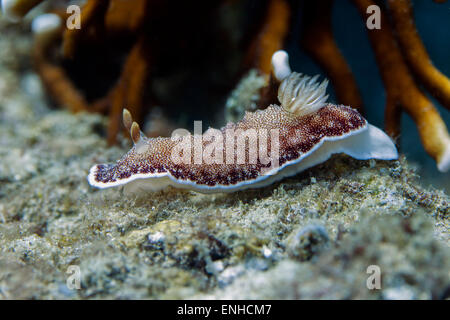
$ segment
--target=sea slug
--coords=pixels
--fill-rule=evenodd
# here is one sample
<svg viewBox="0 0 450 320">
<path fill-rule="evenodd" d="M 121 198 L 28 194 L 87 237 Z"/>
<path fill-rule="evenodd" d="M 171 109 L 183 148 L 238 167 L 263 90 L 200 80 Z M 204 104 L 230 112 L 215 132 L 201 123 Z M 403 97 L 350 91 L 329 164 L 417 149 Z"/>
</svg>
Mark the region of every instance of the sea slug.
<svg viewBox="0 0 450 320">
<path fill-rule="evenodd" d="M 139 125 L 132 121 L 131 114 L 125 109 L 123 113 L 123 123 L 130 132 L 134 146 L 124 157 L 113 164 L 96 164 L 89 170 L 88 181 L 93 187 L 104 188 L 125 185 L 125 192 L 135 192 L 142 189 L 156 191 L 169 186 L 188 189 L 203 193 L 222 192 L 231 192 L 251 188 L 264 187 L 287 176 L 292 176 L 304 170 L 327 160 L 334 153 L 344 153 L 359 160 L 372 159 L 394 160 L 398 158 L 396 147 L 390 138 L 381 130 L 370 124 L 355 110 L 350 107 L 327 103 L 326 89 L 327 81 L 320 83 L 316 81 L 318 76 L 310 77 L 294 72 L 284 66 L 283 72 L 279 72 L 278 76 L 284 78 L 279 87 L 278 96 L 281 106 L 271 105 L 265 109 L 254 112 L 247 112 L 242 120 L 236 123 L 229 123 L 219 130 L 211 128 L 203 133 L 196 122 L 194 133 L 176 131 L 171 137 L 147 138 L 140 130 Z"/>
</svg>

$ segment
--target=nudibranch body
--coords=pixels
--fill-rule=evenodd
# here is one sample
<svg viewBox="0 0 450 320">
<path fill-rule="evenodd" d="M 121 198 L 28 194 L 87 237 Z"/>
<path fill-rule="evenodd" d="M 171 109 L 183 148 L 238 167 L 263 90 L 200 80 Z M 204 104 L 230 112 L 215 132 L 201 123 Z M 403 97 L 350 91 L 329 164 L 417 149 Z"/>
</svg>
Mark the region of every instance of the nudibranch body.
<svg viewBox="0 0 450 320">
<path fill-rule="evenodd" d="M 247 112 L 242 120 L 236 123 L 229 123 L 220 130 L 210 128 L 202 134 L 197 132 L 174 135 L 170 138 L 147 138 L 132 119 L 130 114 L 125 108 L 123 116 L 124 124 L 130 131 L 134 146 L 125 156 L 114 164 L 100 164 L 92 167 L 88 176 L 89 183 L 94 187 L 103 188 L 125 185 L 127 192 L 135 192 L 142 189 L 156 191 L 169 186 L 188 189 L 203 193 L 222 192 L 231 192 L 251 188 L 264 187 L 287 176 L 291 176 L 329 159 L 332 154 L 343 153 L 360 160 L 373 159 L 393 160 L 399 157 L 393 141 L 381 130 L 370 124 L 355 110 L 349 107 L 326 103 L 326 81 L 320 84 L 316 82 L 317 76 L 312 78 L 293 72 L 286 76 L 279 88 L 278 96 L 281 106 L 271 105 L 265 109 L 254 112 Z"/>
</svg>

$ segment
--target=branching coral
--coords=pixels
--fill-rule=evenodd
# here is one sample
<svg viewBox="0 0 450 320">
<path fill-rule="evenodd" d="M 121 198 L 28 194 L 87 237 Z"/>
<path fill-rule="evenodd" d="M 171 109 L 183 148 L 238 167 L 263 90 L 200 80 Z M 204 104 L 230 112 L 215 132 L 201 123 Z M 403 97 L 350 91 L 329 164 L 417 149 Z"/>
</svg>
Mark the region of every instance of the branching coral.
<svg viewBox="0 0 450 320">
<path fill-rule="evenodd" d="M 412 117 L 416 124 L 423 144 L 427 153 L 435 159 L 439 170 L 446 171 L 450 168 L 450 138 L 445 124 L 433 104 L 420 89 L 415 82 L 402 55 L 386 14 L 381 10 L 381 17 L 382 25 L 380 29 L 367 30 L 385 86 L 387 99 L 385 118 L 386 124 L 386 131 L 392 136 L 398 136 L 400 129 L 400 106 Z M 376 4 L 370 0 L 353 0 L 363 17 L 366 18 L 366 10 L 368 6 Z M 401 10 L 395 3 L 396 18 L 410 19 L 410 10 Z M 414 49 L 417 42 L 404 40 L 409 34 L 400 33 L 397 35 L 406 46 L 405 51 L 410 50 L 408 45 L 412 44 Z M 423 64 L 429 65 L 429 58 Z M 424 48 L 421 54 L 426 54 Z"/>
<path fill-rule="evenodd" d="M 263 24 L 254 39 L 250 47 L 249 53 L 247 58 L 253 66 L 259 70 L 264 74 L 269 74 L 271 70 L 271 58 L 273 53 L 283 48 L 285 39 L 290 27 L 290 8 L 287 0 L 270 0 L 267 6 Z"/>
<path fill-rule="evenodd" d="M 52 59 L 55 47 L 61 44 L 56 40 L 37 43 L 34 54 L 37 69 L 50 94 L 57 102 L 75 112 L 84 110 L 109 114 L 108 142 L 114 143 L 120 127 L 121 109 L 126 106 L 134 114 L 138 122 L 142 122 L 151 104 L 160 102 L 153 97 L 144 96 L 146 83 L 154 77 L 165 53 L 174 52 L 183 55 L 189 55 L 190 41 L 195 40 L 192 34 L 203 28 L 197 21 L 202 17 L 215 13 L 222 4 L 233 5 L 243 12 L 247 1 L 208 1 L 194 10 L 188 5 L 180 5 L 180 14 L 175 16 L 168 3 L 161 1 L 139 0 L 87 0 L 82 9 L 81 20 L 83 27 L 79 30 L 59 31 L 62 41 L 62 54 L 59 60 Z M 368 17 L 367 9 L 371 4 L 381 7 L 381 29 L 367 30 L 386 91 L 385 124 L 386 131 L 394 138 L 400 137 L 400 118 L 404 109 L 416 123 L 421 139 L 427 153 L 435 159 L 439 170 L 446 171 L 450 168 L 450 139 L 447 128 L 437 110 L 421 89 L 422 84 L 445 108 L 450 109 L 450 80 L 433 65 L 415 27 L 410 0 L 387 0 L 387 8 L 372 0 L 353 0 L 353 4 L 358 8 L 365 21 Z M 260 91 L 260 106 L 264 107 L 274 101 L 279 83 L 276 75 L 270 75 L 272 54 L 283 47 L 289 34 L 296 24 L 296 19 L 300 18 L 303 24 L 300 43 L 325 71 L 333 84 L 338 101 L 362 111 L 363 103 L 355 80 L 349 66 L 334 40 L 331 20 L 333 0 L 307 1 L 300 2 L 285 0 L 264 0 L 252 5 L 252 16 L 243 31 L 243 25 L 234 24 L 232 28 L 242 35 L 245 43 L 233 47 L 227 44 L 231 51 L 242 51 L 240 75 L 252 67 L 267 75 L 268 85 Z M 86 97 L 67 73 L 60 60 L 76 59 L 88 41 L 100 41 L 111 35 L 120 43 L 125 37 L 130 43 L 114 83 L 100 96 L 93 100 Z M 10 17 L 17 19 L 43 0 L 2 0 L 3 10 Z M 214 36 L 222 42 L 237 35 L 230 36 L 216 31 Z M 164 29 L 170 30 L 166 34 L 160 32 Z M 295 13 L 299 7 L 301 15 Z M 218 19 L 207 22 L 217 23 Z M 173 59 L 173 55 L 164 59 Z"/>
<path fill-rule="evenodd" d="M 304 27 L 301 42 L 306 51 L 317 61 L 326 72 L 332 83 L 338 99 L 340 103 L 351 106 L 362 112 L 362 100 L 355 80 L 350 68 L 345 60 L 333 38 L 331 22 L 331 13 L 333 0 L 326 0 L 322 1 L 311 1 L 306 4 L 305 11 L 309 13 L 303 15 Z"/>
<path fill-rule="evenodd" d="M 84 27 L 79 29 L 75 28 L 71 29 L 67 29 L 64 31 L 63 46 L 63 55 L 67 58 L 74 58 L 77 47 L 79 44 L 82 36 L 87 32 L 92 30 L 92 28 L 102 28 L 105 22 L 104 17 L 108 8 L 110 1 L 108 0 L 88 0 L 84 6 L 82 14 L 80 17 L 80 24 Z"/>
<path fill-rule="evenodd" d="M 405 0 L 389 0 L 389 8 L 393 19 L 393 23 L 399 44 L 406 59 L 412 69 L 416 74 L 420 81 L 443 106 L 450 110 L 450 79 L 443 74 L 433 65 L 422 41 L 415 27 L 411 5 L 409 1 Z"/>
<path fill-rule="evenodd" d="M 200 28 L 197 24 L 206 23 L 214 14 L 220 2 L 211 2 L 198 9 L 186 4 L 180 4 L 180 10 L 174 13 L 169 4 L 163 1 L 133 0 L 124 1 L 116 0 L 89 0 L 81 7 L 81 29 L 60 29 L 60 37 L 62 41 L 62 55 L 59 49 L 60 41 L 56 35 L 52 41 L 36 41 L 34 52 L 36 69 L 49 93 L 58 105 L 62 105 L 74 112 L 84 111 L 101 112 L 109 116 L 108 143 L 114 144 L 120 128 L 121 109 L 126 106 L 133 112 L 137 121 L 142 122 L 149 108 L 149 101 L 144 101 L 144 96 L 152 102 L 157 99 L 146 92 L 150 71 L 163 68 L 174 53 L 183 50 L 178 56 L 181 61 L 200 60 L 189 50 L 194 51 L 200 44 L 194 31 Z M 95 82 L 90 79 L 96 72 L 86 76 L 87 84 L 81 84 L 90 88 L 80 88 L 80 81 L 75 81 L 66 66 L 72 64 L 72 71 L 81 63 L 94 65 L 100 60 L 106 60 L 105 54 L 111 56 L 113 68 L 121 69 L 109 81 L 109 89 L 91 98 L 86 92 L 96 86 L 107 86 L 101 82 Z M 4 0 L 16 3 L 25 3 L 27 0 Z M 55 10 L 64 20 L 68 15 Z M 192 41 L 198 42 L 191 48 Z M 100 47 L 102 52 L 96 52 Z"/>
<path fill-rule="evenodd" d="M 82 95 L 78 91 L 70 81 L 67 81 L 67 74 L 61 67 L 52 63 L 48 58 L 50 52 L 53 47 L 54 39 L 59 37 L 62 27 L 62 21 L 56 14 L 47 14 L 38 17 L 33 22 L 33 32 L 35 35 L 35 42 L 33 54 L 36 70 L 40 76 L 43 83 L 52 97 L 56 98 L 59 104 L 66 107 L 73 112 L 83 111 L 88 109 L 88 104 Z"/>
<path fill-rule="evenodd" d="M 112 144 L 116 141 L 116 136 L 120 127 L 120 112 L 124 106 L 129 106 L 138 120 L 142 120 L 142 98 L 150 61 L 148 51 L 147 40 L 141 29 L 147 9 L 148 0 L 134 0 L 126 2 L 118 2 L 111 6 L 110 0 L 88 0 L 83 7 L 80 20 L 83 27 L 79 29 L 65 29 L 63 35 L 63 58 L 74 59 L 81 43 L 94 34 L 94 37 L 99 37 L 105 34 L 106 30 L 137 32 L 137 39 L 124 62 L 121 74 L 117 82 L 105 97 L 91 103 L 88 103 L 81 93 L 73 84 L 62 68 L 54 65 L 49 61 L 46 47 L 41 47 L 38 42 L 35 47 L 35 60 L 37 69 L 44 83 L 58 103 L 65 105 L 74 112 L 83 111 L 103 111 L 109 114 L 108 142 Z M 135 12 L 133 9 L 138 8 Z"/>
</svg>

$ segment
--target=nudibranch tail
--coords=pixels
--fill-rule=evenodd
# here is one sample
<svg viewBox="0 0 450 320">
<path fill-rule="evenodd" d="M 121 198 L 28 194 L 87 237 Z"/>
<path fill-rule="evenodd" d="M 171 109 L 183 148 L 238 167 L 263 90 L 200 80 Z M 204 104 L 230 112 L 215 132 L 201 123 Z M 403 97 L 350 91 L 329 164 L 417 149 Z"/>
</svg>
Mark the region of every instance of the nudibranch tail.
<svg viewBox="0 0 450 320">
<path fill-rule="evenodd" d="M 394 143 L 388 135 L 378 128 L 368 123 L 367 129 L 356 135 L 347 139 L 342 140 L 339 147 L 339 151 L 359 160 L 377 159 L 384 160 L 393 160 L 398 159 L 398 153 Z"/>
<path fill-rule="evenodd" d="M 287 110 L 299 116 L 309 114 L 315 112 L 326 104 L 327 99 L 326 90 L 328 83 L 327 79 L 320 83 L 317 82 L 318 76 L 310 77 L 293 71 L 287 78 L 285 78 L 279 87 L 278 94 L 278 98 L 282 106 Z"/>
</svg>

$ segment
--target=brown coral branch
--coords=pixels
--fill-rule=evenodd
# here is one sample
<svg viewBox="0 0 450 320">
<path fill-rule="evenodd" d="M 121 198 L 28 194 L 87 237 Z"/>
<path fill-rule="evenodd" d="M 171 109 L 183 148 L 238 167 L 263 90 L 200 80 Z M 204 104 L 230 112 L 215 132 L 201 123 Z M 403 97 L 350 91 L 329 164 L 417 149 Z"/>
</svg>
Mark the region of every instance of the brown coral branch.
<svg viewBox="0 0 450 320">
<path fill-rule="evenodd" d="M 92 27 L 96 27 L 101 28 L 104 23 L 104 17 L 109 6 L 110 0 L 88 0 L 82 9 L 80 18 L 81 22 L 81 29 L 66 29 L 64 33 L 63 40 L 63 56 L 66 58 L 73 58 L 75 55 L 76 49 L 80 40 Z"/>
<path fill-rule="evenodd" d="M 385 87 L 387 97 L 396 101 L 413 119 L 419 131 L 422 143 L 427 153 L 435 159 L 438 164 L 438 168 L 443 171 L 448 167 L 448 160 L 450 148 L 450 138 L 445 124 L 433 104 L 418 87 L 409 71 L 396 42 L 390 25 L 385 13 L 381 10 L 381 29 L 376 29 L 368 30 L 369 38 L 375 53 L 376 60 L 380 70 Z M 391 110 L 385 114 L 390 117 L 386 120 L 390 132 L 398 132 L 400 123 L 397 115 L 396 104 L 390 102 L 389 107 Z M 367 7 L 376 4 L 371 0 L 352 0 L 362 15 L 363 19 L 367 18 L 366 13 Z"/>
<path fill-rule="evenodd" d="M 385 129 L 386 133 L 392 137 L 396 143 L 397 147 L 400 145 L 400 126 L 402 110 L 396 99 L 396 98 L 393 94 L 389 94 L 386 99 L 385 116 Z"/>
<path fill-rule="evenodd" d="M 115 143 L 117 134 L 120 129 L 120 116 L 122 108 L 126 105 L 137 116 L 137 120 L 141 120 L 143 101 L 143 89 L 147 75 L 150 57 L 146 38 L 141 34 L 128 55 L 123 67 L 121 75 L 117 83 L 106 96 L 95 101 L 90 105 L 69 78 L 62 67 L 52 64 L 49 60 L 51 45 L 55 41 L 36 42 L 34 50 L 36 68 L 49 92 L 58 104 L 64 105 L 73 112 L 83 111 L 102 112 L 109 112 L 108 143 Z M 71 30 L 66 29 L 64 33 L 63 49 L 65 56 L 73 58 L 76 53 L 76 49 L 84 39 L 92 35 L 92 29 L 99 34 L 104 34 L 105 28 L 104 23 L 111 24 L 111 28 L 130 30 L 137 32 L 147 11 L 148 0 L 137 0 L 122 2 L 109 8 L 110 0 L 90 0 L 82 7 L 81 23 L 83 28 Z M 137 12 L 131 9 L 142 9 Z"/>
<path fill-rule="evenodd" d="M 141 36 L 131 50 L 124 65 L 121 76 L 117 84 L 113 89 L 111 93 L 112 97 L 112 104 L 109 116 L 108 139 L 108 143 L 112 144 L 116 143 L 117 135 L 121 127 L 122 108 L 127 107 L 132 114 L 136 115 L 136 121 L 139 122 L 142 120 L 143 110 L 143 96 L 144 88 L 148 75 L 150 63 L 150 57 L 148 45 L 148 40 L 145 36 Z"/>
<path fill-rule="evenodd" d="M 320 65 L 325 70 L 333 85 L 339 102 L 357 109 L 362 113 L 363 103 L 356 82 L 351 70 L 333 38 L 331 20 L 331 15 L 333 0 L 325 0 L 323 1 L 313 1 L 305 3 L 303 19 L 305 24 L 302 34 L 301 42 L 304 48 Z"/>
<path fill-rule="evenodd" d="M 440 72 L 432 63 L 424 45 L 415 27 L 414 22 L 412 8 L 409 0 L 390 0 L 388 3 L 398 41 L 401 47 L 402 51 L 410 66 L 426 89 L 445 107 L 450 110 L 450 79 Z"/>
<path fill-rule="evenodd" d="M 70 81 L 67 81 L 67 76 L 62 68 L 59 67 L 45 61 L 40 60 L 40 58 L 34 59 L 41 62 L 36 63 L 36 69 L 44 85 L 49 93 L 56 101 L 60 105 L 66 106 L 71 112 L 76 112 L 88 110 L 88 105 L 84 98 L 72 84 Z M 40 54 L 36 52 L 35 56 L 39 56 Z"/>
<path fill-rule="evenodd" d="M 57 103 L 64 106 L 72 112 L 76 112 L 88 110 L 88 104 L 82 94 L 77 90 L 69 79 L 63 68 L 52 63 L 48 57 L 54 43 L 53 38 L 58 36 L 59 33 L 56 29 L 54 35 L 36 35 L 34 40 L 33 55 L 34 64 L 36 72 L 38 73 L 44 86 L 55 101 Z"/>
<path fill-rule="evenodd" d="M 160 1 L 139 0 L 113 1 L 112 5 L 109 6 L 108 11 L 104 19 L 105 29 L 114 32 L 124 32 L 135 33 L 149 17 L 149 13 L 148 9 L 150 8 L 153 13 L 161 11 L 160 6 L 165 3 Z"/>
<path fill-rule="evenodd" d="M 269 0 L 266 13 L 262 27 L 252 44 L 250 45 L 249 54 L 247 58 L 255 68 L 259 69 L 264 74 L 270 74 L 271 70 L 271 60 L 273 53 L 282 48 L 290 26 L 290 6 L 286 0 Z"/>
</svg>

